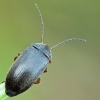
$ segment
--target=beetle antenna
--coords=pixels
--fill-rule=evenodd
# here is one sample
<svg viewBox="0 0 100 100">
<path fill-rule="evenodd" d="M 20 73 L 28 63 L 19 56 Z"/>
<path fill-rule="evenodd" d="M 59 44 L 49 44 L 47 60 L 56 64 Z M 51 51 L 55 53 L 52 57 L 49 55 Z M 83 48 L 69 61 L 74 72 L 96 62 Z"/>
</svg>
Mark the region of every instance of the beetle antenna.
<svg viewBox="0 0 100 100">
<path fill-rule="evenodd" d="M 37 4 L 35 2 L 35 5 L 38 11 L 40 17 L 42 28 L 41 34 L 42 33 L 41 37 L 41 41 L 43 44 L 43 40 L 44 30 L 44 24 L 43 20 L 42 15 L 39 8 Z"/>
<path fill-rule="evenodd" d="M 86 42 L 86 40 L 85 39 L 75 38 L 71 38 L 66 40 L 65 40 L 57 44 L 50 48 L 51 49 L 52 49 L 66 42 L 67 42 L 71 41 L 76 40 L 84 42 Z"/>
</svg>

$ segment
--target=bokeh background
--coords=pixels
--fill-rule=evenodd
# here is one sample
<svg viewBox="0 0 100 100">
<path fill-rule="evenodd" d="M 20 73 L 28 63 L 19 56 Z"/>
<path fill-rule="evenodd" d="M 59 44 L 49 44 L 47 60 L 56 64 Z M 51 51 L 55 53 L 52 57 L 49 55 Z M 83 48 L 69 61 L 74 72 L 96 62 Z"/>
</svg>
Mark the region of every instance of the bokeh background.
<svg viewBox="0 0 100 100">
<path fill-rule="evenodd" d="M 68 43 L 66 43 L 52 50 L 53 58 L 53 63 L 48 65 L 48 73 L 42 75 L 41 78 L 41 83 L 38 85 L 33 85 L 30 89 L 23 93 L 17 96 L 12 98 L 8 98 L 8 100 L 100 100 L 100 44 L 100 7 L 100 1 L 98 0 L 0 0 L 0 82 L 4 81 L 9 68 L 12 65 L 14 57 L 19 53 L 17 52 L 21 52 L 28 46 L 32 43 L 40 42 L 41 32 L 41 24 L 37 10 L 34 4 L 37 3 L 41 11 L 44 20 L 45 26 L 44 43 L 48 44 L 51 47 L 56 44 L 68 38 L 74 37 L 83 38 L 87 40 L 87 42 L 86 43 L 77 41 L 72 41 Z"/>
</svg>

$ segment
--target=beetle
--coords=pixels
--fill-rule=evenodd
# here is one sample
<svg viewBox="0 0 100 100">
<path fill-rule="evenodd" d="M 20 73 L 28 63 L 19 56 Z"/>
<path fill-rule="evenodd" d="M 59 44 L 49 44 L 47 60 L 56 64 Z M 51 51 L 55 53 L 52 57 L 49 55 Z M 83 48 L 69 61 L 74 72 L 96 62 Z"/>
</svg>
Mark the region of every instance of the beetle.
<svg viewBox="0 0 100 100">
<path fill-rule="evenodd" d="M 48 63 L 51 63 L 52 61 L 52 55 L 51 50 L 56 47 L 66 42 L 72 41 L 73 40 L 77 40 L 85 42 L 86 40 L 78 38 L 72 38 L 65 40 L 50 48 L 49 47 L 48 45 L 43 43 L 44 26 L 44 24 L 42 16 L 40 11 L 36 3 L 35 5 L 36 7 L 40 16 L 40 18 L 42 26 L 42 30 L 41 43 L 34 43 L 27 47 L 22 53 L 18 53 L 18 57 L 17 55 L 14 59 L 14 62 L 8 72 L 6 77 L 5 84 L 5 92 L 8 96 L 12 97 L 17 95 L 25 91 L 30 88 L 33 84 L 37 84 L 40 83 L 40 77 L 43 73 L 47 72 L 47 67 Z"/>
</svg>

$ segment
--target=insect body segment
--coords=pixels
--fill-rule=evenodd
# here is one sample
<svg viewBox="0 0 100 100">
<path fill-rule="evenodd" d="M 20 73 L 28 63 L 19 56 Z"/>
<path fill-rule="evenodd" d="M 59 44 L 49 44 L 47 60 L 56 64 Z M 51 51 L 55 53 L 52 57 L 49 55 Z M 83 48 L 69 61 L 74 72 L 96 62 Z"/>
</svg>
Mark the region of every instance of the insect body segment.
<svg viewBox="0 0 100 100">
<path fill-rule="evenodd" d="M 47 56 L 40 50 L 36 48 L 31 45 L 32 46 L 27 47 L 15 61 L 12 65 L 7 75 L 5 84 L 6 90 L 6 94 L 9 96 L 15 96 L 25 91 L 33 84 L 38 84 L 40 81 L 39 77 L 40 79 L 40 77 L 47 67 L 47 65 L 49 62 L 49 60 Z"/>
</svg>

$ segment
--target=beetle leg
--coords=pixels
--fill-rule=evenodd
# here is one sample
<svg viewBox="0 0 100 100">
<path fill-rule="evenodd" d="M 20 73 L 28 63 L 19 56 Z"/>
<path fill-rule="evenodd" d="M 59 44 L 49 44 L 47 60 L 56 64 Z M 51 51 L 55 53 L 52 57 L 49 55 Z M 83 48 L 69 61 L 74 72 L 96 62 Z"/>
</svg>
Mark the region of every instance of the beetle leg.
<svg viewBox="0 0 100 100">
<path fill-rule="evenodd" d="M 18 53 L 18 56 L 17 55 L 14 59 L 14 62 L 18 57 L 19 56 L 20 56 L 21 53 Z"/>
<path fill-rule="evenodd" d="M 47 71 L 47 67 L 44 71 L 45 74 Z"/>
<path fill-rule="evenodd" d="M 18 57 L 17 55 L 15 58 L 14 56 L 14 62 Z"/>
<path fill-rule="evenodd" d="M 39 84 L 40 82 L 40 78 L 38 78 L 34 84 Z"/>
<path fill-rule="evenodd" d="M 18 56 L 20 56 L 21 52 L 20 53 L 19 51 Z"/>
<path fill-rule="evenodd" d="M 50 61 L 49 59 L 49 63 L 52 63 L 51 59 Z"/>
</svg>

